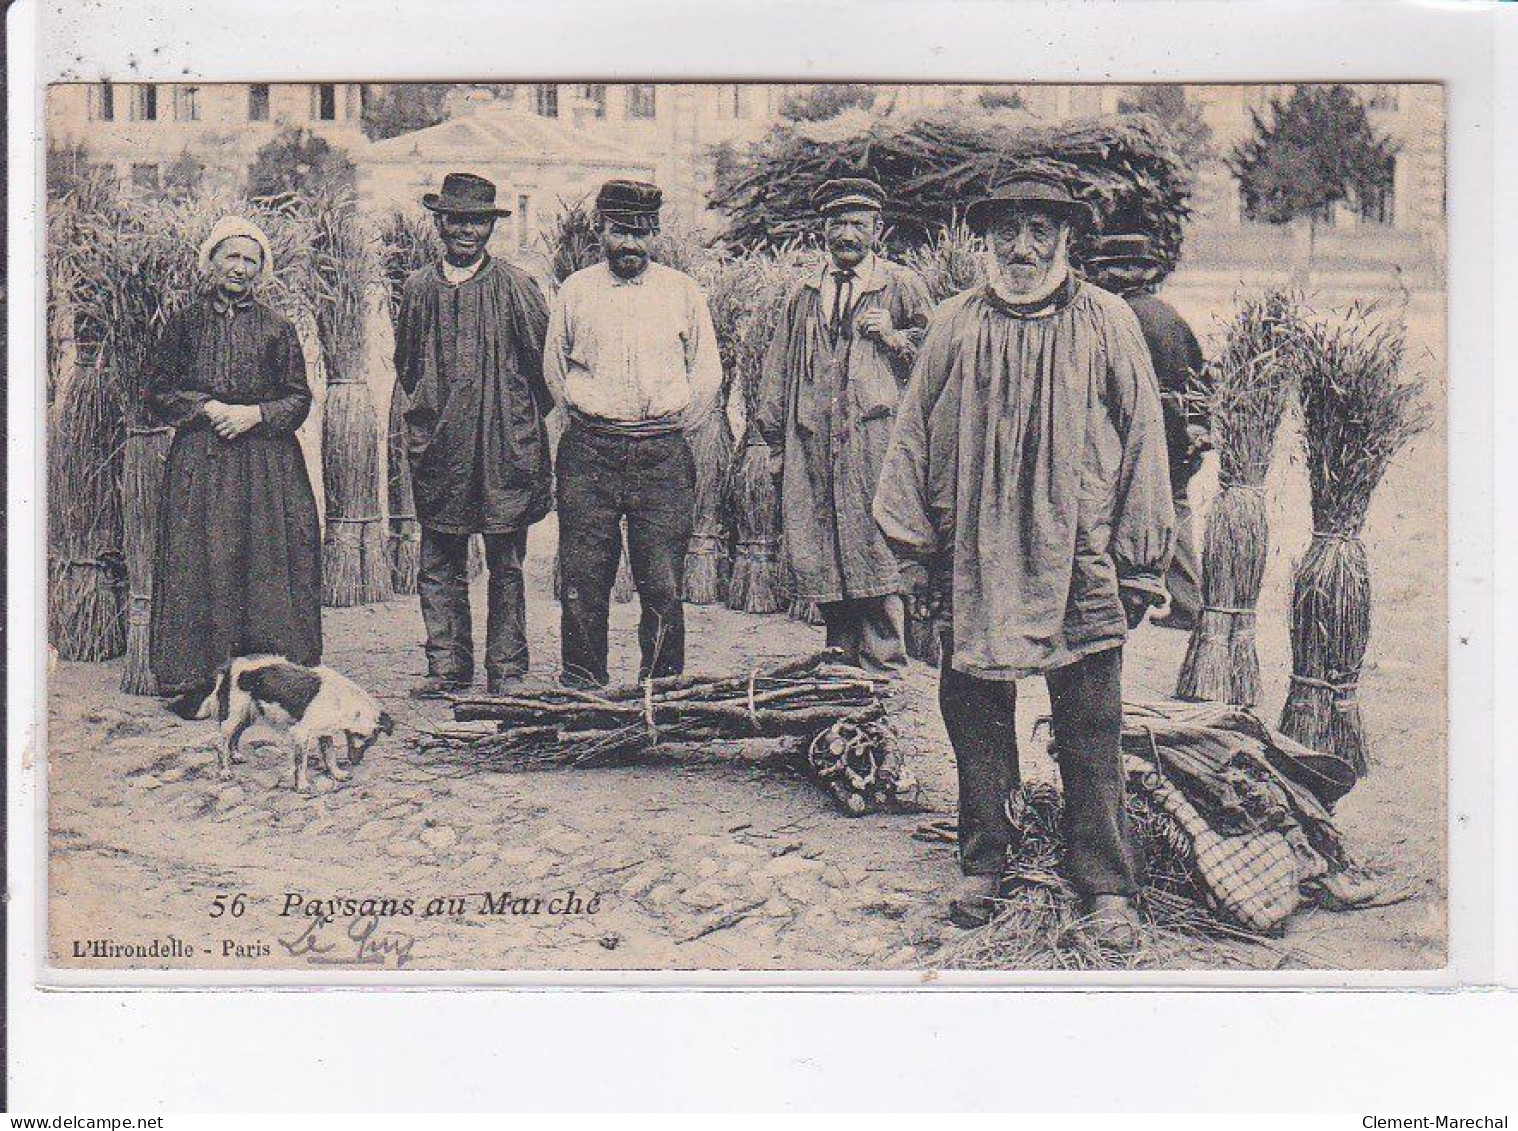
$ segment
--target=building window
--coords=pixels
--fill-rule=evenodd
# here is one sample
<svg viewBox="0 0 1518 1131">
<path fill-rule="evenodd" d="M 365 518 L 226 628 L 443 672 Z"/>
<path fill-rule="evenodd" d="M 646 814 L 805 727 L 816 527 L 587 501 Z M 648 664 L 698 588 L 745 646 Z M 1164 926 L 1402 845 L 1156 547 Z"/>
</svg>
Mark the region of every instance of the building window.
<svg viewBox="0 0 1518 1131">
<path fill-rule="evenodd" d="M 103 82 L 89 87 L 88 108 L 88 115 L 91 120 L 104 121 L 115 121 L 115 99 L 113 83 Z"/>
<path fill-rule="evenodd" d="M 517 223 L 518 245 L 519 249 L 525 251 L 530 248 L 532 233 L 531 197 L 525 194 L 518 194 L 517 199 L 516 215 Z"/>
<path fill-rule="evenodd" d="M 653 119 L 656 115 L 656 99 L 655 86 L 651 84 L 635 84 L 627 86 L 626 101 L 626 118 L 631 119 Z"/>
<path fill-rule="evenodd" d="M 155 191 L 159 189 L 161 185 L 160 167 L 155 163 L 137 163 L 132 165 L 131 174 L 131 181 L 135 188 Z"/>
<path fill-rule="evenodd" d="M 728 89 L 728 96 L 726 100 L 728 113 L 734 119 L 742 119 L 749 117 L 749 92 L 746 84 L 732 84 Z"/>
<path fill-rule="evenodd" d="M 534 88 L 534 110 L 540 116 L 551 118 L 557 118 L 559 113 L 557 84 L 536 84 Z"/>
<path fill-rule="evenodd" d="M 184 85 L 176 87 L 174 94 L 174 108 L 175 120 L 183 122 L 195 122 L 200 120 L 199 86 Z"/>
<path fill-rule="evenodd" d="M 598 119 L 602 119 L 606 117 L 607 97 L 607 88 L 605 84 L 582 84 L 579 90 L 579 97 L 592 108 L 592 116 Z"/>
<path fill-rule="evenodd" d="M 1366 186 L 1358 195 L 1354 205 L 1361 221 L 1372 224 L 1391 225 L 1395 223 L 1395 185 L 1397 161 L 1393 156 L 1387 162 L 1375 182 Z"/>
<path fill-rule="evenodd" d="M 133 120 L 142 121 L 156 121 L 158 116 L 157 97 L 157 87 L 151 84 L 140 84 L 135 87 L 131 110 Z"/>
<path fill-rule="evenodd" d="M 312 89 L 312 117 L 317 120 L 324 121 L 336 121 L 336 89 L 335 84 L 316 84 Z"/>
<path fill-rule="evenodd" d="M 270 111 L 270 86 L 266 83 L 260 84 L 250 84 L 248 90 L 248 121 L 268 121 Z"/>
</svg>

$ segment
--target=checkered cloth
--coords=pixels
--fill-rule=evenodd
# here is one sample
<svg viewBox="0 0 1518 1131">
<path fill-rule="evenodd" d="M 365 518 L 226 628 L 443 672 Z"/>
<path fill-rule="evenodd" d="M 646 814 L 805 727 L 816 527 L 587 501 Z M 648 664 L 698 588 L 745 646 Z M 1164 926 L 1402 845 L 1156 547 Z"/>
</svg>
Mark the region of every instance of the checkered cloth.
<svg viewBox="0 0 1518 1131">
<path fill-rule="evenodd" d="M 1277 928 L 1302 902 L 1299 885 L 1303 877 L 1296 852 L 1281 831 L 1258 831 L 1226 836 L 1216 832 L 1180 791 L 1153 772 L 1140 775 L 1135 785 L 1185 833 L 1193 844 L 1195 876 L 1199 887 L 1216 909 L 1247 929 L 1263 932 Z"/>
</svg>

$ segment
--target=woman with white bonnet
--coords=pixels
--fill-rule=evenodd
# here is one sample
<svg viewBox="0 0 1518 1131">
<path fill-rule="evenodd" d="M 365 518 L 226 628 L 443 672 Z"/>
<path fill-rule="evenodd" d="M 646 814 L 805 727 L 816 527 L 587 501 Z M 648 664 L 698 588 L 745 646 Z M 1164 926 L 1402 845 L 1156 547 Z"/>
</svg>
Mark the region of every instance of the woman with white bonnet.
<svg viewBox="0 0 1518 1131">
<path fill-rule="evenodd" d="M 152 414 L 176 430 L 167 465 L 153 597 L 150 663 L 163 695 L 180 695 L 204 685 L 224 661 L 242 655 L 271 652 L 307 665 L 320 661 L 320 536 L 314 494 L 295 433 L 312 407 L 302 354 L 293 325 L 254 296 L 258 280 L 272 274 L 272 250 L 266 234 L 246 218 L 228 215 L 217 223 L 198 252 L 208 287 L 168 321 L 148 367 L 146 393 Z"/>
</svg>

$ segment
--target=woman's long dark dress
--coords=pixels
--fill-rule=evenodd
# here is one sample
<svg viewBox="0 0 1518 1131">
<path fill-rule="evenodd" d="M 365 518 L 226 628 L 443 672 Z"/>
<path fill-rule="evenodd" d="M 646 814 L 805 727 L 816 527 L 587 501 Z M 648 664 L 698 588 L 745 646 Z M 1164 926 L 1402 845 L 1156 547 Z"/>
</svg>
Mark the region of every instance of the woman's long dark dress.
<svg viewBox="0 0 1518 1131">
<path fill-rule="evenodd" d="M 153 597 L 150 662 L 162 690 L 171 695 L 204 681 L 228 658 L 257 653 L 280 654 L 305 665 L 319 662 L 321 651 L 320 533 L 314 495 L 295 432 L 311 410 L 302 351 L 292 324 L 263 304 L 247 299 L 230 303 L 218 296 L 196 301 L 168 321 L 147 375 L 147 397 L 154 416 L 177 429 L 167 463 Z M 203 410 L 209 400 L 260 407 L 263 421 L 231 441 L 217 436 Z"/>
</svg>

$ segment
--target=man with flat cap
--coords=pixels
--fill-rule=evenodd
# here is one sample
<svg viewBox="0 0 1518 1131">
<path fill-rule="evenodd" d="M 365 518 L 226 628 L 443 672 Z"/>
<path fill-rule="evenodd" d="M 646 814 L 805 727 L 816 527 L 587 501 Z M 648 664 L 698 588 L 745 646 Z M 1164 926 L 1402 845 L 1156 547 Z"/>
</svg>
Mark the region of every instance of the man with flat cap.
<svg viewBox="0 0 1518 1131">
<path fill-rule="evenodd" d="M 694 460 L 685 435 L 691 411 L 711 411 L 721 384 L 721 362 L 706 298 L 693 278 L 650 259 L 650 246 L 658 232 L 662 194 L 656 185 L 613 179 L 599 190 L 595 212 L 605 260 L 571 275 L 561 286 L 550 317 L 545 367 L 554 395 L 568 417 L 557 451 L 557 493 L 560 536 L 563 683 L 584 689 L 608 684 L 608 605 L 621 553 L 620 521 L 626 517 L 628 560 L 641 604 L 639 679 L 681 674 L 685 659 L 683 591 L 684 558 L 692 528 L 695 480 Z"/>
<path fill-rule="evenodd" d="M 1176 526 L 1175 552 L 1165 580 L 1171 603 L 1167 614 L 1153 623 L 1186 631 L 1194 627 L 1202 606 L 1190 500 L 1190 482 L 1199 470 L 1209 443 L 1209 416 L 1206 403 L 1210 382 L 1196 335 L 1179 313 L 1156 294 L 1164 269 L 1149 237 L 1140 233 L 1115 233 L 1099 239 L 1087 263 L 1088 277 L 1098 285 L 1123 297 L 1138 319 L 1151 354 L 1163 405 Z"/>
<path fill-rule="evenodd" d="M 511 213 L 495 205 L 496 185 L 469 173 L 449 173 L 439 193 L 426 193 L 422 204 L 432 212 L 443 247 L 441 261 L 414 272 L 405 282 L 396 327 L 395 360 L 398 381 L 409 401 L 405 415 L 417 513 L 422 530 L 419 594 L 426 634 L 427 677 L 414 693 L 426 697 L 469 688 L 474 666 L 468 579 L 468 539 L 473 532 L 483 534 L 489 573 L 485 669 L 490 693 L 505 693 L 529 670 L 522 568 L 528 529 L 551 509 L 551 464 L 544 421 L 553 404 L 542 372 L 547 309 L 538 286 L 525 273 L 489 255 L 487 247 L 496 219 Z"/>
<path fill-rule="evenodd" d="M 967 223 L 989 240 L 988 279 L 935 309 L 903 402 L 873 508 L 883 532 L 925 591 L 932 569 L 947 576 L 951 622 L 944 636 L 939 701 L 958 767 L 961 884 L 949 906 L 951 921 L 968 928 L 990 919 L 1012 836 L 1007 797 L 1020 784 L 1015 722 L 1016 680 L 1042 674 L 1051 700 L 1054 748 L 1062 782 L 1067 869 L 1091 931 L 1108 946 L 1132 947 L 1142 867 L 1124 808 L 1121 665 L 1124 637 L 1163 596 L 1162 577 L 1172 551 L 1173 524 L 1161 407 L 1149 353 L 1136 318 L 1120 298 L 1080 280 L 1068 264 L 1069 239 L 1088 211 L 1062 181 L 1037 171 L 1019 172 L 967 210 Z"/>
<path fill-rule="evenodd" d="M 931 304 L 925 285 L 915 273 L 877 254 L 884 194 L 878 183 L 862 178 L 845 178 L 823 184 L 814 199 L 829 257 L 819 271 L 803 279 L 788 297 L 767 349 L 754 423 L 779 469 L 785 544 L 800 598 L 816 602 L 825 625 L 827 646 L 841 650 L 847 663 L 886 675 L 905 664 L 901 571 L 869 511 L 881 464 Z"/>
</svg>

